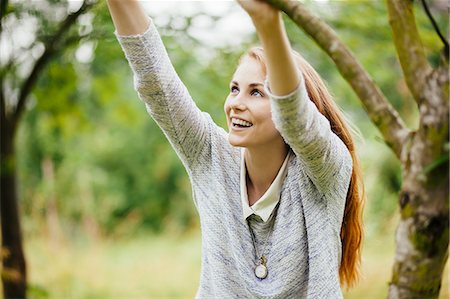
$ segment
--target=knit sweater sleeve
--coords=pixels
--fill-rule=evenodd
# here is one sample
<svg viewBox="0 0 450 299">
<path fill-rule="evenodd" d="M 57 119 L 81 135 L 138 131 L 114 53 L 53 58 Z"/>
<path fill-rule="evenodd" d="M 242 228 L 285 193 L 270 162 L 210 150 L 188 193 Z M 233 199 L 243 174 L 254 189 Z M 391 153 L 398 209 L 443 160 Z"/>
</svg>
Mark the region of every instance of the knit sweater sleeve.
<svg viewBox="0 0 450 299">
<path fill-rule="evenodd" d="M 310 99 L 307 93 L 303 76 L 304 75 L 300 74 L 301 79 L 298 88 L 288 95 L 282 96 L 277 96 L 272 94 L 268 85 L 268 81 L 266 81 L 265 88 L 271 99 L 272 115 L 275 125 L 287 144 L 289 144 L 299 160 L 301 165 L 308 176 L 319 191 L 323 194 L 334 194 L 338 193 L 341 196 L 346 194 L 352 171 L 352 158 L 346 146 L 342 141 L 331 129 L 329 121 L 324 115 L 320 113 L 315 105 Z"/>
<path fill-rule="evenodd" d="M 174 69 L 158 32 L 151 18 L 149 18 L 150 22 L 149 28 L 143 34 L 128 36 L 124 36 L 114 32 L 122 48 L 134 74 L 134 85 L 139 97 L 144 102 L 148 112 L 161 128 L 185 166 L 191 170 L 199 161 L 199 157 L 210 142 L 210 131 L 215 125 L 209 114 L 202 112 L 196 105 L 185 86 Z"/>
</svg>

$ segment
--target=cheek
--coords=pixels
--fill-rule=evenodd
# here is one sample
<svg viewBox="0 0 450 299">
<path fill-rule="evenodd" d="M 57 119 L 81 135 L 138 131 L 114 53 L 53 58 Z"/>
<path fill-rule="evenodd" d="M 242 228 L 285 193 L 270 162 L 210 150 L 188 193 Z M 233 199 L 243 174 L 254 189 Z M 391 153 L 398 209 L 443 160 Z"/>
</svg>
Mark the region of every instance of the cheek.
<svg viewBox="0 0 450 299">
<path fill-rule="evenodd" d="M 260 123 L 264 123 L 264 126 L 269 126 L 272 124 L 273 126 L 271 110 L 270 104 L 266 103 L 264 103 L 264 104 L 257 108 L 255 111 L 257 115 L 257 118 L 262 122 Z"/>
<path fill-rule="evenodd" d="M 224 105 L 224 109 L 225 113 L 228 113 L 230 111 L 229 98 L 228 96 L 225 100 Z"/>
<path fill-rule="evenodd" d="M 230 111 L 230 107 L 229 103 L 228 98 L 225 100 L 224 107 L 224 111 L 227 121 L 227 125 L 229 122 L 229 116 L 228 118 Z"/>
<path fill-rule="evenodd" d="M 268 117 L 264 123 L 264 131 L 269 135 L 278 134 L 277 128 L 276 130 L 275 125 L 269 115 Z"/>
<path fill-rule="evenodd" d="M 278 130 L 275 127 L 275 125 L 272 119 L 272 117 L 270 105 L 266 105 L 266 106 L 260 108 L 258 115 L 258 119 L 260 120 L 261 128 L 266 134 L 270 135 L 279 134 Z"/>
</svg>

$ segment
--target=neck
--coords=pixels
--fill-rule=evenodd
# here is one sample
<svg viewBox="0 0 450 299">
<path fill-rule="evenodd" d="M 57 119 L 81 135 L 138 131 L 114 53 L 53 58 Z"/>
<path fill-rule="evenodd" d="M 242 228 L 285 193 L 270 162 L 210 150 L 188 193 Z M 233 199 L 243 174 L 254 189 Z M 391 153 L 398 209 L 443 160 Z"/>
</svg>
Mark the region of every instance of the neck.
<svg viewBox="0 0 450 299">
<path fill-rule="evenodd" d="M 285 159 L 288 152 L 288 147 L 284 142 L 276 146 L 258 147 L 246 148 L 244 155 L 247 172 L 247 189 L 249 193 L 253 193 L 259 199 L 267 190 L 276 177 Z"/>
</svg>

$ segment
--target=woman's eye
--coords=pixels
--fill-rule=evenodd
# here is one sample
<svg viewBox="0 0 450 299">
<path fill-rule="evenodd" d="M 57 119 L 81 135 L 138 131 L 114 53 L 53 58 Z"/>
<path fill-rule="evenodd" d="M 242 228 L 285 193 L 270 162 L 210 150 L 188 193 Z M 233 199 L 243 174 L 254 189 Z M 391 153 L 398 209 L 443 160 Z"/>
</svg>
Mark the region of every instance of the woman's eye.
<svg viewBox="0 0 450 299">
<path fill-rule="evenodd" d="M 230 92 L 233 94 L 237 93 L 239 90 L 236 86 L 232 86 L 230 89 Z"/>
<path fill-rule="evenodd" d="M 259 90 L 255 89 L 251 92 L 251 93 L 252 96 L 257 95 L 255 96 L 263 97 L 263 95 Z"/>
</svg>

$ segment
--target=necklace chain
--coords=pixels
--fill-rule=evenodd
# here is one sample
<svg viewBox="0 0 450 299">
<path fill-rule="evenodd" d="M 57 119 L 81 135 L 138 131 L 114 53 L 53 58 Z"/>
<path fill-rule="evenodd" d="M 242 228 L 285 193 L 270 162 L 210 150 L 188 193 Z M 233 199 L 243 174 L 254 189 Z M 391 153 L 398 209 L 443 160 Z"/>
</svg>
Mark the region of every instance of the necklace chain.
<svg viewBox="0 0 450 299">
<path fill-rule="evenodd" d="M 265 239 L 263 246 L 262 254 L 260 255 L 256 242 L 254 233 L 251 227 L 249 221 L 248 224 L 250 230 L 250 234 L 252 239 L 252 241 L 255 251 L 256 257 L 259 259 L 261 264 L 265 265 L 267 261 L 266 257 L 264 255 L 267 245 L 267 242 L 272 232 L 273 227 L 274 225 L 275 219 L 272 219 L 272 223 L 271 224 L 268 232 Z"/>
<path fill-rule="evenodd" d="M 279 203 L 280 202 L 278 202 L 274 209 L 273 214 L 273 219 L 271 219 L 272 222 L 263 244 L 263 249 L 261 255 L 260 254 L 258 249 L 257 246 L 254 233 L 248 220 L 247 218 L 247 221 L 249 228 L 252 241 L 255 251 L 256 256 L 259 260 L 261 264 L 265 266 L 267 261 L 267 259 L 264 255 L 267 246 L 267 242 L 272 233 L 273 228 L 275 221 L 275 217 L 278 209 Z"/>
</svg>

